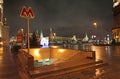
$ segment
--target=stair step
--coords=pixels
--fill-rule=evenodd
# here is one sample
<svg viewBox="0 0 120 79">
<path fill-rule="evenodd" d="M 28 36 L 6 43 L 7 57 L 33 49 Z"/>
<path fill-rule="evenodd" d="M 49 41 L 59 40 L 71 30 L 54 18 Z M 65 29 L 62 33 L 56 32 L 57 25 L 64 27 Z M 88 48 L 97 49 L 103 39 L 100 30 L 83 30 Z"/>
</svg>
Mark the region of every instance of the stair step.
<svg viewBox="0 0 120 79">
<path fill-rule="evenodd" d="M 108 64 L 106 63 L 105 63 L 101 60 L 99 60 L 99 61 L 87 63 L 85 64 L 74 66 L 66 68 L 58 69 L 51 71 L 40 73 L 42 72 L 37 73 L 33 73 L 29 74 L 31 75 L 31 77 L 35 78 L 40 77 L 41 78 L 53 76 L 61 75 L 74 72 L 82 70 L 87 68 L 98 67 L 103 66 Z"/>
<path fill-rule="evenodd" d="M 34 78 L 37 79 L 46 78 L 46 79 L 50 77 L 57 76 L 58 76 L 62 75 L 60 76 L 72 73 L 83 70 L 89 68 L 96 68 L 108 65 L 107 63 L 103 63 L 98 65 L 93 64 L 95 65 L 89 65 L 91 66 L 77 68 L 70 70 L 59 72 L 57 73 L 56 71 L 56 73 L 44 75 L 39 77 L 40 78 Z"/>
</svg>

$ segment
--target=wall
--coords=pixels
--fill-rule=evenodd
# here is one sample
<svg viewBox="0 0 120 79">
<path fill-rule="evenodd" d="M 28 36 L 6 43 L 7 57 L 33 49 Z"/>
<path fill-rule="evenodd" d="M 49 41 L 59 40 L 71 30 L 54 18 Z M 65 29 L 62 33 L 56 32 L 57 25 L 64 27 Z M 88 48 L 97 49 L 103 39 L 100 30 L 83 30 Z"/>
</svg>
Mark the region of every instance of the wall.
<svg viewBox="0 0 120 79">
<path fill-rule="evenodd" d="M 85 55 L 83 56 L 90 57 L 95 56 L 94 53 L 96 52 L 90 51 L 85 51 L 77 50 L 67 49 L 53 48 L 32 48 L 30 49 L 30 53 L 34 58 L 34 60 L 38 60 L 42 59 L 51 58 L 63 60 L 67 60 L 71 58 L 76 55 L 80 54 L 80 53 L 83 53 L 83 54 L 82 54 L 81 54 L 81 58 L 82 56 L 84 54 Z M 25 51 L 27 52 L 27 49 L 19 49 Z"/>
</svg>

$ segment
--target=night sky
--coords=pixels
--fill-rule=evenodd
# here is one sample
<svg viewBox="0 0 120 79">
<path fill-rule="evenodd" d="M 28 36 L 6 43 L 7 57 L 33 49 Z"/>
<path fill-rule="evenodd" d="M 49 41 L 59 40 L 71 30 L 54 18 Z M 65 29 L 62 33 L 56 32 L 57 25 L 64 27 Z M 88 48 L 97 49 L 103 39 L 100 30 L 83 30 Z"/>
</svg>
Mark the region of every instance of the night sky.
<svg viewBox="0 0 120 79">
<path fill-rule="evenodd" d="M 30 20 L 30 31 L 32 32 L 36 32 L 34 31 L 38 30 L 40 34 L 41 29 L 42 30 L 44 34 L 44 36 L 48 36 L 50 27 L 53 29 L 53 33 L 54 32 L 59 36 L 68 36 L 73 37 L 71 36 L 75 35 L 78 37 L 84 37 L 86 33 L 87 33 L 89 37 L 93 34 L 97 34 L 98 37 L 102 39 L 106 34 L 111 34 L 111 29 L 114 25 L 113 21 L 112 2 L 114 0 L 4 0 L 4 16 L 7 18 L 9 27 L 10 27 L 10 36 L 15 35 L 17 35 L 16 34 L 18 30 L 19 29 L 23 28 L 26 33 L 27 31 L 27 24 L 26 20 L 20 17 L 20 13 L 22 8 L 22 6 L 31 7 L 32 7 L 33 11 L 35 15 L 35 18 Z M 92 24 L 95 20 L 98 24 L 98 28 L 96 29 Z"/>
</svg>

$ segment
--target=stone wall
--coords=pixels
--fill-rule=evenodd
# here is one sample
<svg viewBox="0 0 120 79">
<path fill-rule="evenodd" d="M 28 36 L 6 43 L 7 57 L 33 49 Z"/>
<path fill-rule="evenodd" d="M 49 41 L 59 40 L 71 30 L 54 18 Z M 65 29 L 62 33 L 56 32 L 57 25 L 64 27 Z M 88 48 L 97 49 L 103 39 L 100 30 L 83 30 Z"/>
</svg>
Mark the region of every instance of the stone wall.
<svg viewBox="0 0 120 79">
<path fill-rule="evenodd" d="M 95 59 L 95 52 L 94 51 L 90 51 L 76 50 L 68 49 L 54 48 L 31 48 L 30 51 L 30 53 L 28 53 L 34 57 L 34 60 L 37 60 L 50 58 L 64 60 L 70 59 L 71 57 L 80 53 L 82 53 L 81 56 L 81 58 L 84 53 L 84 57 L 92 58 Z M 27 54 L 27 49 L 19 49 L 26 52 Z"/>
<path fill-rule="evenodd" d="M 21 66 L 28 70 L 33 70 L 34 68 L 34 57 L 33 56 L 29 54 L 24 51 L 20 50 L 22 51 L 19 51 L 18 56 L 19 61 L 20 59 Z"/>
</svg>

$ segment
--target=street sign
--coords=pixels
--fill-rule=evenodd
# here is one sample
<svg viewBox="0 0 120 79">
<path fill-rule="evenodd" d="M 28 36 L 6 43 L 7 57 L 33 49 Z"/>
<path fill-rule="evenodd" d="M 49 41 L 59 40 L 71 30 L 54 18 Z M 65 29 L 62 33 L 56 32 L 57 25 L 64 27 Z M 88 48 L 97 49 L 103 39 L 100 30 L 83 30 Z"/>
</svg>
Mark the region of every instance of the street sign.
<svg viewBox="0 0 120 79">
<path fill-rule="evenodd" d="M 31 7 L 27 7 L 29 8 L 27 10 L 25 6 L 23 6 L 20 14 L 20 17 L 25 18 L 29 19 L 27 18 L 32 19 L 35 17 Z"/>
<path fill-rule="evenodd" d="M 30 51 L 30 38 L 29 40 L 30 34 L 29 36 L 30 29 L 30 25 L 29 20 L 34 18 L 35 17 L 31 7 L 27 7 L 29 8 L 27 10 L 25 6 L 23 6 L 20 14 L 20 17 L 25 18 L 27 21 L 28 30 L 27 37 L 28 41 L 27 39 L 28 45 L 28 54 Z"/>
</svg>

